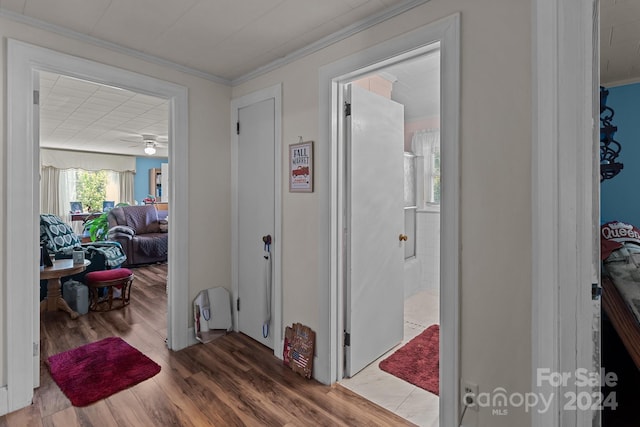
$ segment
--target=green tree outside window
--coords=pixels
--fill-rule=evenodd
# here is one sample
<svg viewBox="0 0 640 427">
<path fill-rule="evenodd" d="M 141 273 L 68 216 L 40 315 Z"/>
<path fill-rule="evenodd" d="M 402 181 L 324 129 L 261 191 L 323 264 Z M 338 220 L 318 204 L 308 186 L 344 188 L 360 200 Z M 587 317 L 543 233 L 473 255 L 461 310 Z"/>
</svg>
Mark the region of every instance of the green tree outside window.
<svg viewBox="0 0 640 427">
<path fill-rule="evenodd" d="M 102 211 L 102 202 L 106 199 L 107 175 L 105 171 L 90 171 L 78 170 L 76 173 L 76 188 L 77 198 L 83 205 L 86 211 L 91 212 Z"/>
</svg>

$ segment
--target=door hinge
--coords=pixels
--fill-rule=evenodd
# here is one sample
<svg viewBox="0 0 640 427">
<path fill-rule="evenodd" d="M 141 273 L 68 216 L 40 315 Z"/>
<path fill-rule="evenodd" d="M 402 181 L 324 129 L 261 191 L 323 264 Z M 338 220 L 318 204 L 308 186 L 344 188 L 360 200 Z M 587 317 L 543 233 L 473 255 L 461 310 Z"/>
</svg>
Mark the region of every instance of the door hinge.
<svg viewBox="0 0 640 427">
<path fill-rule="evenodd" d="M 350 346 L 350 333 L 344 331 L 343 340 L 344 346 Z"/>
<path fill-rule="evenodd" d="M 592 300 L 596 301 L 600 299 L 602 292 L 602 287 L 601 287 L 596 283 L 592 283 L 591 296 L 592 294 Z"/>
<path fill-rule="evenodd" d="M 35 105 L 39 105 L 39 92 L 38 90 L 34 90 L 33 93 L 33 104 Z"/>
<path fill-rule="evenodd" d="M 237 311 L 240 311 L 240 298 L 238 298 L 237 297 L 236 306 Z"/>
<path fill-rule="evenodd" d="M 236 130 L 238 136 L 240 133 L 240 125 L 239 120 L 236 125 Z"/>
<path fill-rule="evenodd" d="M 351 103 L 345 102 L 344 106 L 345 116 L 351 116 Z"/>
</svg>

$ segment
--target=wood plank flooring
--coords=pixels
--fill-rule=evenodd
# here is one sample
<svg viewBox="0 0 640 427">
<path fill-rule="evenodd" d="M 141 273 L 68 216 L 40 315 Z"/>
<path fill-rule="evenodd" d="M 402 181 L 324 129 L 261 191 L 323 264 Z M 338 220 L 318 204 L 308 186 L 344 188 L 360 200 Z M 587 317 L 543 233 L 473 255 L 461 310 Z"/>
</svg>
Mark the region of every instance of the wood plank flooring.
<svg viewBox="0 0 640 427">
<path fill-rule="evenodd" d="M 90 312 L 73 321 L 63 312 L 44 313 L 41 318 L 41 351 L 40 386 L 35 392 L 34 400 L 31 406 L 0 417 L 0 427 L 107 426 L 332 426 L 412 426 L 409 422 L 338 385 L 328 386 L 301 377 L 282 365 L 269 349 L 242 334 L 231 333 L 208 344 L 199 344 L 174 353 L 165 347 L 166 327 L 166 263 L 133 269 L 136 276 L 131 293 L 131 304 L 123 309 L 102 313 Z M 48 356 L 110 336 L 119 336 L 161 365 L 162 369 L 158 375 L 131 388 L 83 408 L 73 406 L 52 379 L 44 363 Z"/>
</svg>

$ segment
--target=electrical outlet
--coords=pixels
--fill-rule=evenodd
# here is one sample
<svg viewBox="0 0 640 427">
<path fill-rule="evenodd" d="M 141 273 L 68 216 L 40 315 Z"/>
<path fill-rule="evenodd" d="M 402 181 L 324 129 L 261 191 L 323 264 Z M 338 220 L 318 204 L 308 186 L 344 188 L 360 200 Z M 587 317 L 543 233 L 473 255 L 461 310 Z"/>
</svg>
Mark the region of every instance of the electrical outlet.
<svg viewBox="0 0 640 427">
<path fill-rule="evenodd" d="M 477 400 L 479 392 L 479 386 L 473 383 L 465 381 L 462 388 L 462 404 L 466 406 L 470 409 L 477 411 L 479 410 L 479 408 Z"/>
</svg>

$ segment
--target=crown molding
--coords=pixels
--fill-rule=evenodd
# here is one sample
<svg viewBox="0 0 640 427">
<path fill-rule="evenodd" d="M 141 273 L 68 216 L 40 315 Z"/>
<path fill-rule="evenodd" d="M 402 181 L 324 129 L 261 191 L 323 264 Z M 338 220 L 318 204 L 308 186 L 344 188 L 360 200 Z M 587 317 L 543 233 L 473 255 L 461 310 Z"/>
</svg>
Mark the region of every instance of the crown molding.
<svg viewBox="0 0 640 427">
<path fill-rule="evenodd" d="M 431 0 L 411 0 L 388 8 L 352 24 L 319 40 L 241 76 L 231 80 L 149 54 L 111 42 L 21 14 L 0 7 L 0 16 L 14 21 L 100 47 L 109 49 L 148 62 L 163 66 L 208 80 L 229 86 L 236 86 L 316 52 L 387 20 L 399 15 L 425 3 Z"/>
<path fill-rule="evenodd" d="M 618 80 L 610 82 L 602 83 L 599 85 L 608 88 L 623 86 L 627 85 L 640 83 L 640 77 L 634 77 L 632 78 Z"/>
<path fill-rule="evenodd" d="M 208 80 L 225 85 L 230 86 L 231 81 L 213 74 L 189 67 L 149 54 L 111 42 L 53 24 L 8 10 L 0 7 L 0 16 L 14 21 L 80 41 L 128 55 L 141 60 L 163 66 Z"/>
<path fill-rule="evenodd" d="M 318 51 L 387 20 L 392 18 L 430 1 L 431 0 L 411 0 L 388 8 L 354 23 L 321 39 L 263 66 L 259 67 L 252 71 L 232 80 L 231 85 L 236 86 L 302 58 Z"/>
</svg>

